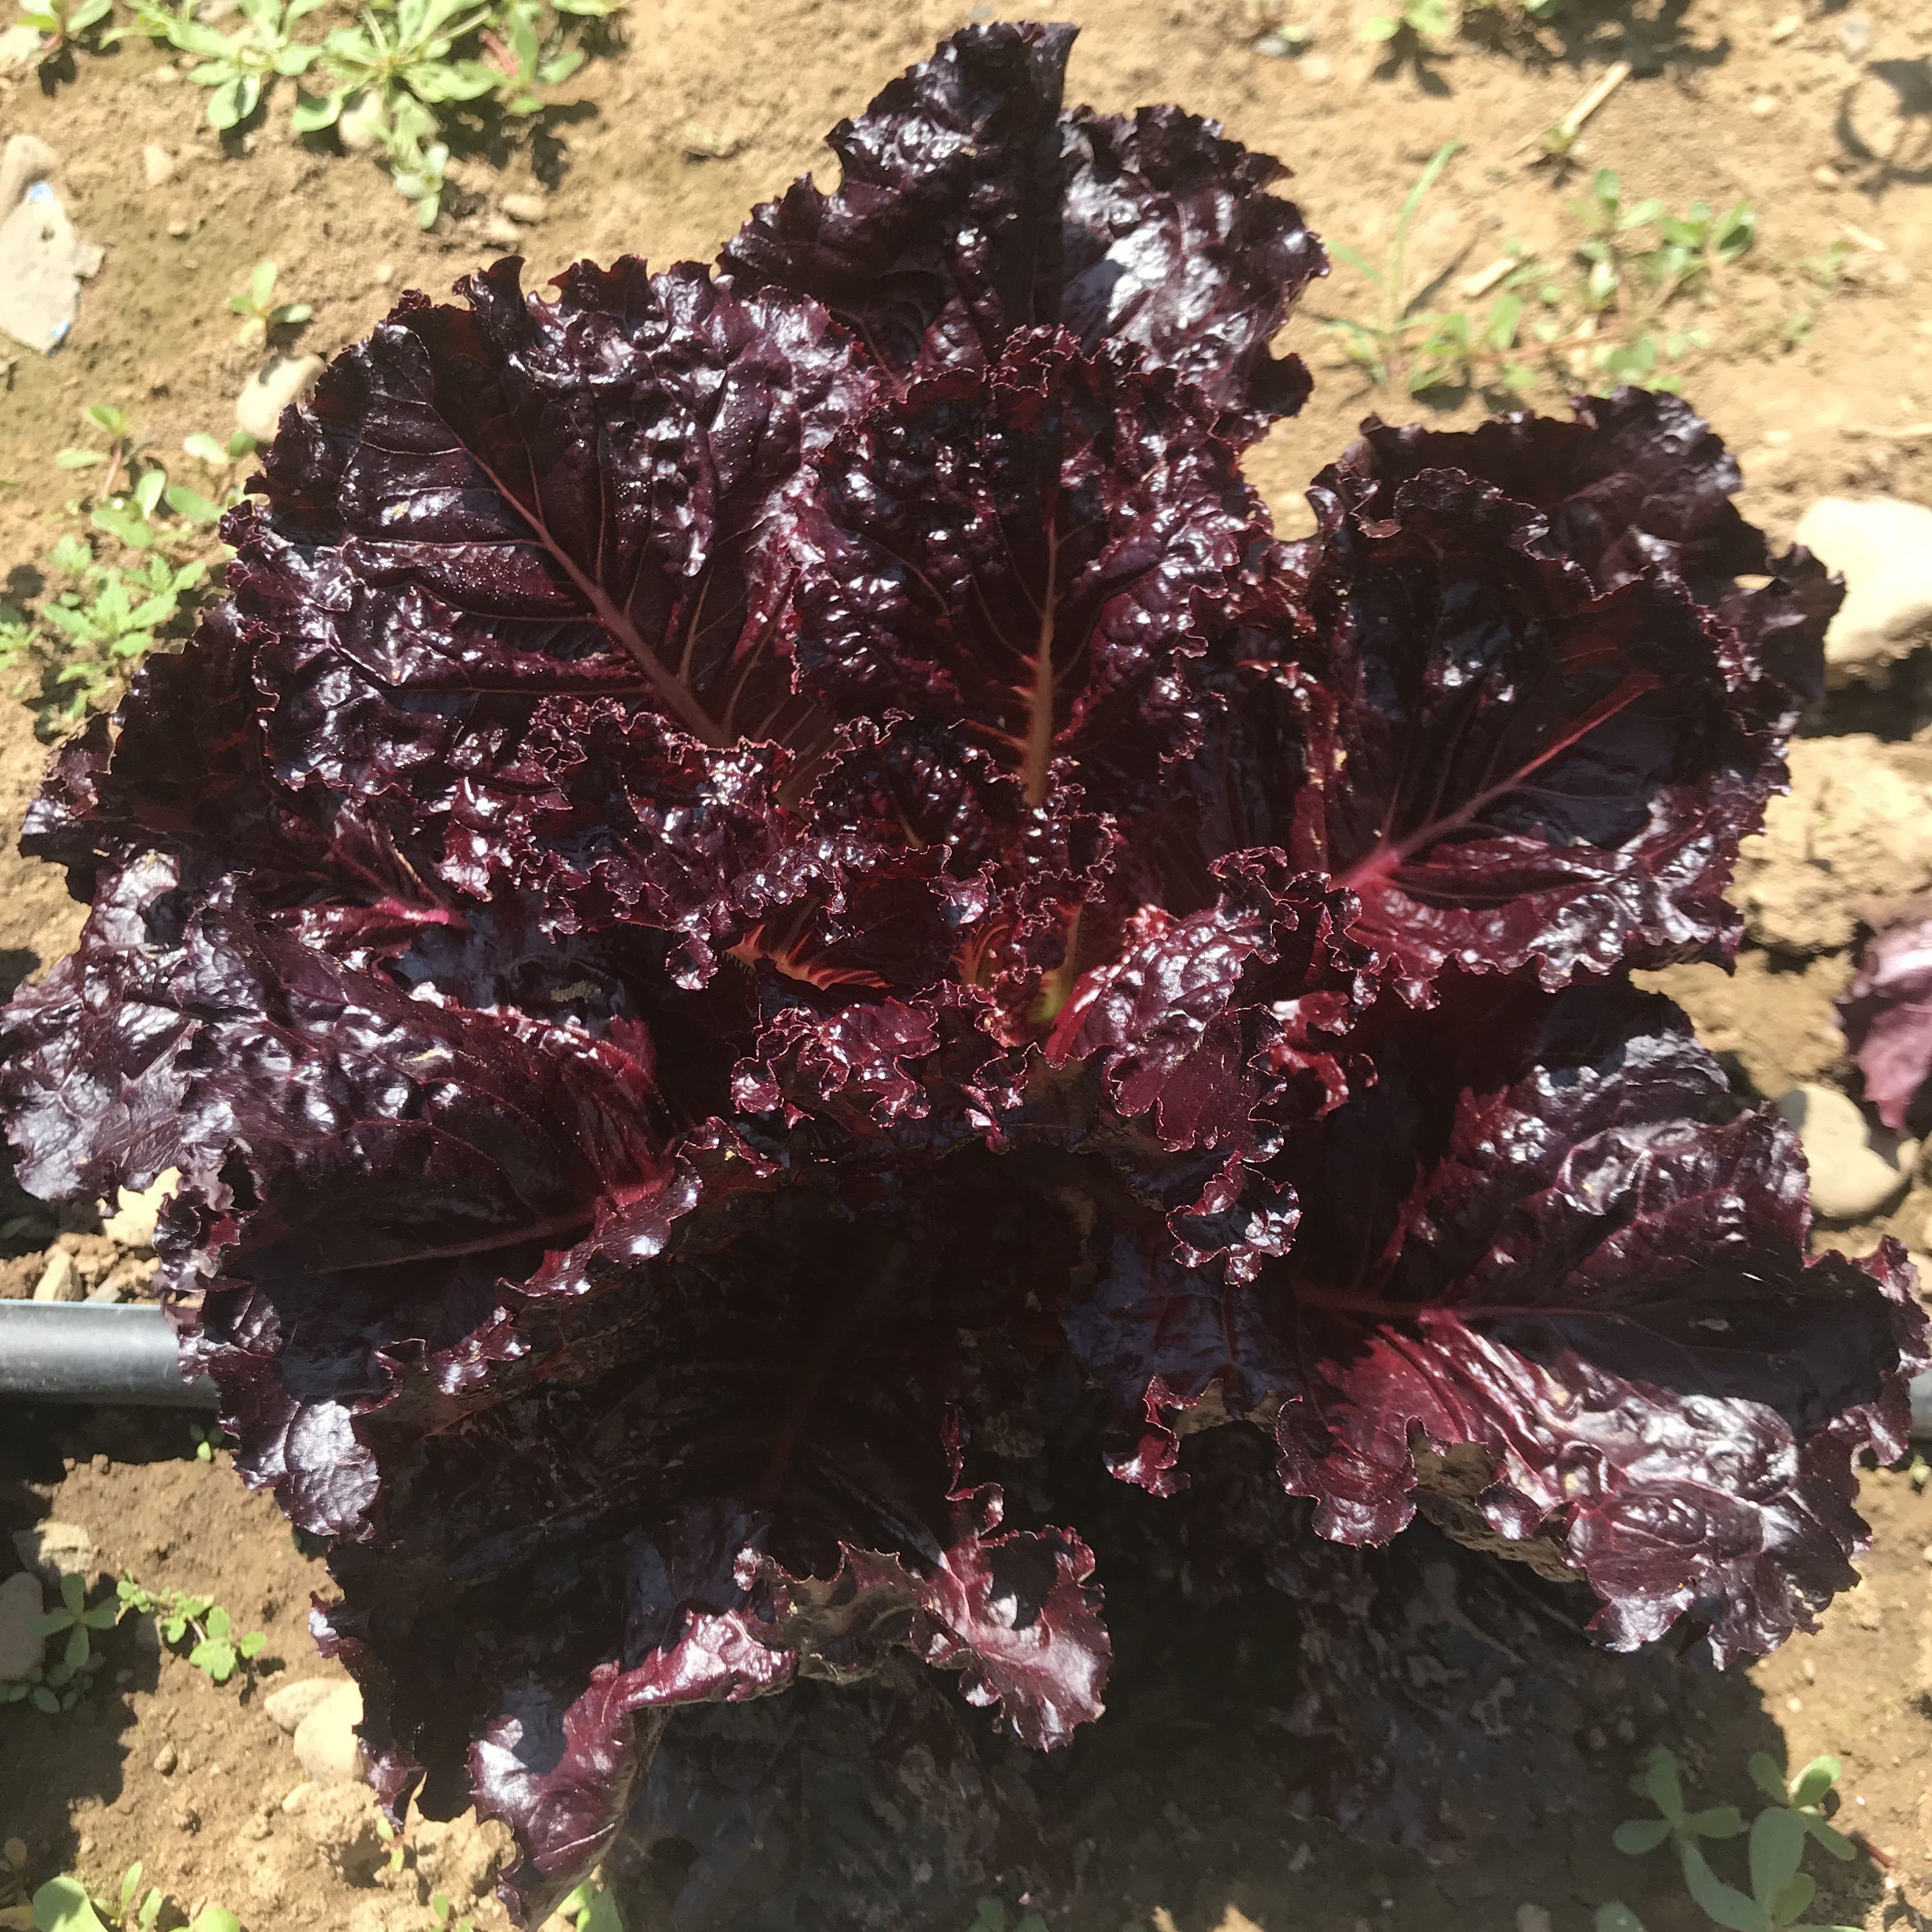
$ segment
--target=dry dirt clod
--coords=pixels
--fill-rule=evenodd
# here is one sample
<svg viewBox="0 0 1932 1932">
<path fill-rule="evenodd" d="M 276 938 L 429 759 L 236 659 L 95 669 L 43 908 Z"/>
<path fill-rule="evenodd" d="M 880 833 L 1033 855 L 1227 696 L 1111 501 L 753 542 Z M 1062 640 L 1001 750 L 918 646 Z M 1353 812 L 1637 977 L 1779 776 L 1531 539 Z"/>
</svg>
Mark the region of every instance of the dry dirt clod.
<svg viewBox="0 0 1932 1932">
<path fill-rule="evenodd" d="M 179 1184 L 179 1170 L 170 1167 L 147 1190 L 137 1192 L 123 1187 L 118 1190 L 118 1204 L 112 1213 L 103 1216 L 101 1232 L 122 1249 L 140 1251 L 151 1251 L 160 1210 Z"/>
<path fill-rule="evenodd" d="M 161 186 L 172 178 L 176 170 L 175 158 L 166 149 L 155 143 L 148 143 L 142 148 L 142 169 L 146 184 L 151 188 Z"/>
<path fill-rule="evenodd" d="M 1856 1222 L 1878 1211 L 1908 1185 L 1918 1144 L 1871 1126 L 1855 1102 L 1835 1088 L 1808 1084 L 1790 1089 L 1775 1102 L 1776 1109 L 1798 1131 L 1810 1172 L 1810 1197 L 1815 1210 L 1826 1219 Z"/>
<path fill-rule="evenodd" d="M 351 1682 L 333 1685 L 328 1696 L 320 1700 L 300 1721 L 293 1735 L 294 1749 L 304 1769 L 319 1786 L 358 1780 L 362 1774 L 362 1750 L 355 1729 L 362 1716 L 360 1690 Z"/>
<path fill-rule="evenodd" d="M 153 1768 L 161 1775 L 170 1775 L 176 1769 L 179 1762 L 178 1752 L 171 1740 L 164 1742 L 156 1754 L 153 1762 Z"/>
<path fill-rule="evenodd" d="M 1804 955 L 1834 952 L 1852 944 L 1869 901 L 1910 896 L 1932 886 L 1932 787 L 1918 777 L 1924 763 L 1910 747 L 1894 748 L 1868 734 L 1794 741 L 1790 748 L 1791 792 L 1769 800 L 1762 832 L 1743 842 L 1735 889 L 1754 940 L 1777 952 Z"/>
<path fill-rule="evenodd" d="M 526 225 L 538 225 L 545 220 L 550 210 L 545 197 L 538 194 L 514 193 L 502 196 L 500 204 L 502 212 L 516 222 Z"/>
<path fill-rule="evenodd" d="M 520 248 L 523 242 L 523 235 L 514 223 L 501 216 L 494 216 L 483 226 L 484 240 L 494 247 L 506 250 Z"/>
<path fill-rule="evenodd" d="M 383 1857 L 384 1844 L 378 1830 L 379 1814 L 374 1796 L 364 1784 L 345 1783 L 314 1787 L 296 1815 L 302 1828 L 326 1860 L 353 1884 L 369 1883 Z"/>
<path fill-rule="evenodd" d="M 20 1572 L 0 1582 L 0 1680 L 18 1680 L 44 1662 L 45 1640 L 36 1632 L 35 1624 L 44 1612 L 44 1600 L 39 1579 L 29 1572 Z"/>
<path fill-rule="evenodd" d="M 91 1578 L 98 1564 L 98 1552 L 94 1539 L 86 1528 L 76 1524 L 49 1519 L 32 1528 L 14 1533 L 13 1546 L 21 1562 L 50 1587 L 56 1587 L 62 1574 L 70 1574 Z"/>
<path fill-rule="evenodd" d="M 1932 640 L 1932 508 L 1894 497 L 1879 496 L 1858 500 L 1827 497 L 1813 505 L 1797 526 L 1796 538 L 1846 578 L 1848 594 L 1827 632 L 1827 679 L 1836 685 L 1862 679 L 1882 682 L 1894 662 Z"/>
<path fill-rule="evenodd" d="M 266 1696 L 262 1707 L 268 1717 L 285 1733 L 293 1736 L 308 1716 L 336 1692 L 344 1688 L 344 1680 L 331 1677 L 299 1680 L 282 1686 Z"/>
<path fill-rule="evenodd" d="M 236 417 L 238 425 L 263 445 L 272 441 L 285 408 L 300 400 L 314 387 L 324 367 L 319 356 L 304 355 L 275 358 L 252 377 L 236 402 Z"/>
<path fill-rule="evenodd" d="M 32 1299 L 39 1303 L 73 1303 L 84 1300 L 86 1291 L 71 1255 L 64 1250 L 56 1248 L 51 1254 L 33 1292 Z"/>
</svg>

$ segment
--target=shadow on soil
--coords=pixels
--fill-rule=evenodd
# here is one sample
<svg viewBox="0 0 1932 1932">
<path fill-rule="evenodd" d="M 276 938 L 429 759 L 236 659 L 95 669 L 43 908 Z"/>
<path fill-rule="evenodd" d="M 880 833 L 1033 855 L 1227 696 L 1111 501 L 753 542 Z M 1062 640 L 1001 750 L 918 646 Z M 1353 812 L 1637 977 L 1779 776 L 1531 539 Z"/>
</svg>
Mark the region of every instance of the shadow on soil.
<svg viewBox="0 0 1932 1932">
<path fill-rule="evenodd" d="M 0 1706 L 0 1820 L 47 1816 L 49 1791 L 114 1802 L 121 1795 L 127 1735 L 136 1722 L 131 1699 L 154 1690 L 159 1675 L 158 1646 L 152 1622 L 140 1618 L 94 1635 L 93 1646 L 105 1660 L 97 1679 L 72 1708 L 48 1714 L 23 1702 Z M 0 1582 L 24 1567 L 14 1538 L 49 1516 L 48 1496 L 70 1462 L 100 1456 L 129 1463 L 178 1459 L 184 1446 L 180 1416 L 171 1412 L 46 1405 L 0 1400 Z M 37 1862 L 71 1870 L 80 1850 L 70 1826 L 64 1822 L 34 1847 Z M 99 1567 L 87 1580 L 91 1602 L 111 1598 L 115 1578 Z"/>
</svg>

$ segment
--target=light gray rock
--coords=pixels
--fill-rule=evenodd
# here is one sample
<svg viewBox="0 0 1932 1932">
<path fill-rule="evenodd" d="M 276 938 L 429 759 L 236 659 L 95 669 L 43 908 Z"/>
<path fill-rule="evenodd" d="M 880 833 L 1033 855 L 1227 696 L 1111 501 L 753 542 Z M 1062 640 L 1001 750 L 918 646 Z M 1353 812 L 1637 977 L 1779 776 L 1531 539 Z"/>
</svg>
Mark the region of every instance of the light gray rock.
<svg viewBox="0 0 1932 1932">
<path fill-rule="evenodd" d="M 277 358 L 253 376 L 237 400 L 235 416 L 238 426 L 265 446 L 274 439 L 284 409 L 302 399 L 314 387 L 324 367 L 321 357 L 312 355 Z"/>
<path fill-rule="evenodd" d="M 165 148 L 155 143 L 148 143 L 142 148 L 142 167 L 146 184 L 150 188 L 160 187 L 172 178 L 177 170 L 174 157 Z"/>
<path fill-rule="evenodd" d="M 1857 500 L 1828 497 L 1814 503 L 1797 526 L 1796 539 L 1846 578 L 1846 597 L 1826 633 L 1827 680 L 1838 686 L 1856 680 L 1884 682 L 1894 662 L 1932 640 L 1932 509 L 1899 499 L 1880 496 Z"/>
<path fill-rule="evenodd" d="M 1872 1126 L 1855 1102 L 1836 1089 L 1807 1083 L 1790 1090 L 1775 1102 L 1776 1108 L 1798 1132 L 1810 1172 L 1810 1192 L 1815 1211 L 1827 1220 L 1857 1222 L 1877 1213 L 1902 1192 L 1909 1183 L 1919 1144 Z"/>
<path fill-rule="evenodd" d="M 36 1632 L 35 1624 L 44 1612 L 44 1598 L 40 1580 L 32 1573 L 22 1571 L 0 1582 L 0 1680 L 16 1680 L 24 1677 L 44 1661 L 45 1640 Z"/>
<path fill-rule="evenodd" d="M 358 1780 L 362 1774 L 362 1748 L 354 1727 L 362 1720 L 362 1708 L 359 1690 L 351 1682 L 338 1684 L 299 1721 L 292 1739 L 298 1760 L 311 1781 L 323 1785 Z"/>
<path fill-rule="evenodd" d="M 50 1519 L 32 1528 L 14 1532 L 11 1540 L 19 1558 L 49 1587 L 57 1587 L 62 1575 L 72 1574 L 90 1580 L 98 1568 L 98 1552 L 94 1539 L 82 1526 Z"/>
<path fill-rule="evenodd" d="M 73 1303 L 84 1300 L 86 1291 L 73 1256 L 64 1250 L 57 1248 L 52 1252 L 33 1292 L 33 1300 L 49 1303 Z"/>
<path fill-rule="evenodd" d="M 286 1734 L 294 1735 L 306 1718 L 333 1694 L 344 1687 L 344 1680 L 334 1678 L 321 1678 L 296 1681 L 280 1687 L 265 1697 L 262 1707 L 268 1717 Z"/>
</svg>

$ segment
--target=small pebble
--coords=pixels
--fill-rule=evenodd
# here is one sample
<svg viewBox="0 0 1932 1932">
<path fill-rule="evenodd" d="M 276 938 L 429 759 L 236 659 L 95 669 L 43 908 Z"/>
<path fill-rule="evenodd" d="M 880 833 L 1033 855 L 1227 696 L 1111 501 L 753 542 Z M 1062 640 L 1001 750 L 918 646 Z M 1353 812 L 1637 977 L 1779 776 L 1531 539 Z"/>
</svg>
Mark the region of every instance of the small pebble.
<svg viewBox="0 0 1932 1932">
<path fill-rule="evenodd" d="M 178 1750 L 171 1740 L 164 1742 L 154 1758 L 152 1768 L 162 1775 L 170 1775 L 176 1771 L 179 1760 Z"/>
<path fill-rule="evenodd" d="M 1828 191 L 1838 190 L 1843 184 L 1843 177 L 1837 170 L 1828 164 L 1821 164 L 1813 170 L 1812 179 L 1817 186 Z"/>
<path fill-rule="evenodd" d="M 91 1835 L 83 1834 L 79 1839 L 76 1849 L 80 1856 L 84 1856 L 92 1854 L 95 1844 Z"/>
<path fill-rule="evenodd" d="M 312 388 L 324 368 L 320 356 L 305 355 L 275 359 L 252 377 L 236 402 L 236 416 L 238 426 L 254 436 L 258 444 L 267 444 L 274 439 L 284 408 L 300 400 Z"/>
<path fill-rule="evenodd" d="M 395 272 L 394 264 L 386 262 L 377 263 L 371 272 L 371 280 L 376 286 L 386 286 L 393 280 Z"/>
<path fill-rule="evenodd" d="M 170 64 L 163 64 L 152 70 L 149 77 L 153 82 L 163 85 L 176 81 L 181 77 L 179 70 Z"/>
<path fill-rule="evenodd" d="M 90 1466 L 93 1474 L 104 1475 L 109 1473 L 112 1466 L 110 1457 L 105 1453 L 96 1453 L 91 1460 Z"/>
<path fill-rule="evenodd" d="M 1802 1662 L 1802 1673 L 1808 1684 L 1815 1684 L 1816 1678 L 1816 1666 L 1814 1661 L 1808 1658 Z"/>
<path fill-rule="evenodd" d="M 1788 1712 L 1795 1714 L 1802 1712 L 1804 1707 L 1802 1700 L 1795 1696 L 1786 1699 L 1786 1708 Z"/>
<path fill-rule="evenodd" d="M 172 178 L 176 170 L 176 162 L 167 150 L 157 144 L 148 143 L 142 148 L 142 164 L 144 178 L 149 188 L 158 188 Z"/>
<path fill-rule="evenodd" d="M 43 1303 L 70 1303 L 82 1300 L 86 1292 L 71 1255 L 64 1249 L 56 1248 L 52 1252 L 33 1292 L 32 1300 Z"/>
<path fill-rule="evenodd" d="M 190 224 L 184 219 L 178 218 L 170 221 L 167 226 L 167 233 L 176 239 L 184 239 L 189 236 L 192 231 Z"/>
<path fill-rule="evenodd" d="M 1304 1841 L 1298 1846 L 1289 1862 L 1288 1869 L 1291 1874 L 1298 1875 L 1307 1868 L 1312 1858 L 1312 1846 Z"/>
<path fill-rule="evenodd" d="M 1300 71 L 1304 78 L 1313 85 L 1325 85 L 1333 79 L 1334 73 L 1334 64 L 1326 56 L 1315 55 L 1304 60 L 1300 64 Z"/>
<path fill-rule="evenodd" d="M 1270 58 L 1284 58 L 1292 57 L 1296 50 L 1294 44 L 1285 36 L 1276 32 L 1262 34 L 1252 43 L 1252 51 Z"/>
<path fill-rule="evenodd" d="M 1854 61 L 1862 59 L 1870 46 L 1873 39 L 1873 27 L 1868 17 L 1862 14 L 1850 14 L 1839 22 L 1836 29 L 1836 38 L 1844 57 Z"/>
<path fill-rule="evenodd" d="M 1517 1932 L 1554 1932 L 1550 1912 L 1540 1905 L 1532 1903 L 1524 1903 L 1518 1906 L 1514 1915 L 1514 1922 Z"/>
<path fill-rule="evenodd" d="M 545 220 L 550 211 L 546 199 L 540 194 L 522 193 L 507 194 L 502 198 L 500 205 L 503 213 L 518 222 L 526 225 L 536 225 Z"/>
<path fill-rule="evenodd" d="M 1797 1130 L 1809 1169 L 1810 1200 L 1816 1212 L 1826 1219 L 1849 1222 L 1862 1220 L 1883 1208 L 1908 1186 L 1918 1144 L 1870 1125 L 1854 1101 L 1835 1088 L 1807 1082 L 1788 1090 L 1775 1102 L 1775 1109 Z M 1808 546 L 1833 560 L 1829 542 L 1812 542 Z M 1921 512 L 1932 526 L 1932 513 Z"/>
<path fill-rule="evenodd" d="M 1768 38 L 1774 44 L 1780 44 L 1794 36 L 1800 29 L 1803 23 L 1802 14 L 1791 14 L 1780 17 L 1768 30 Z"/>
<path fill-rule="evenodd" d="M 500 248 L 512 249 L 521 248 L 524 239 L 522 232 L 514 222 L 502 216 L 492 216 L 484 225 L 483 231 L 484 238 L 490 244 Z"/>
<path fill-rule="evenodd" d="M 1779 112 L 1781 104 L 1777 97 L 1768 94 L 1754 98 L 1750 110 L 1754 116 L 1760 119 L 1769 119 Z"/>
</svg>

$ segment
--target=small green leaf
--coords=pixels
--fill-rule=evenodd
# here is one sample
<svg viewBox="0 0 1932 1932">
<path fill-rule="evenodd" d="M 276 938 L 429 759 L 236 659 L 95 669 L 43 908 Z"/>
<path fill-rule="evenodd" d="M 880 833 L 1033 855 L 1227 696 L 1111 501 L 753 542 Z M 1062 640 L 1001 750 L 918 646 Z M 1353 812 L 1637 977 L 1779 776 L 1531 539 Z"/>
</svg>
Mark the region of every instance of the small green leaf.
<svg viewBox="0 0 1932 1932">
<path fill-rule="evenodd" d="M 1594 1919 L 1594 1932 L 1646 1932 L 1642 1923 L 1630 1908 L 1619 1901 L 1610 1901 L 1598 1906 Z"/>
<path fill-rule="evenodd" d="M 86 1889 L 72 1876 L 62 1876 L 48 1881 L 35 1892 L 32 1902 L 34 1923 L 38 1932 L 106 1932 Z"/>
<path fill-rule="evenodd" d="M 1659 1746 L 1649 1753 L 1642 1776 L 1642 1788 L 1661 1816 L 1674 1826 L 1682 1822 L 1685 1814 L 1676 1760 L 1668 1748 Z"/>
<path fill-rule="evenodd" d="M 261 1653 L 265 1648 L 267 1640 L 265 1634 L 260 1632 L 246 1634 L 239 1640 L 237 1647 L 239 1655 L 244 1659 L 250 1659 Z"/>
<path fill-rule="evenodd" d="M 241 1922 L 233 1912 L 218 1905 L 207 1905 L 191 1922 L 188 1932 L 242 1932 Z"/>
<path fill-rule="evenodd" d="M 1802 1809 L 1816 1808 L 1838 1783 L 1842 1774 L 1842 1765 L 1836 1757 L 1826 1754 L 1813 1759 L 1800 1771 L 1792 1785 L 1790 1801 L 1794 1807 Z"/>
<path fill-rule="evenodd" d="M 1667 1820 L 1659 1818 L 1626 1820 L 1618 1826 L 1612 1835 L 1612 1843 L 1618 1851 L 1632 1856 L 1644 1855 L 1658 1848 L 1670 1838 L 1671 1828 Z"/>
<path fill-rule="evenodd" d="M 136 1861 L 128 1870 L 124 1877 L 119 1892 L 119 1907 L 124 1916 L 134 1903 L 138 1892 L 143 1868 L 141 1862 Z"/>
<path fill-rule="evenodd" d="M 70 1670 L 78 1670 L 89 1656 L 91 1647 L 88 1631 L 84 1624 L 76 1622 L 70 1631 L 64 1648 L 63 1659 Z"/>
<path fill-rule="evenodd" d="M 45 1685 L 35 1685 L 31 1693 L 32 1700 L 37 1708 L 48 1714 L 57 1714 L 60 1708 L 58 1699 Z"/>
<path fill-rule="evenodd" d="M 90 522 L 131 548 L 146 549 L 154 542 L 154 532 L 145 522 L 115 502 L 97 506 L 90 514 Z"/>
<path fill-rule="evenodd" d="M 1797 1872 L 1771 1902 L 1768 1908 L 1775 1925 L 1785 1926 L 1799 1918 L 1813 1902 L 1817 1891 L 1816 1882 L 1808 1873 Z"/>
<path fill-rule="evenodd" d="M 133 491 L 134 499 L 144 518 L 151 517 L 166 485 L 166 479 L 164 471 L 158 466 L 151 466 L 144 470 Z"/>
<path fill-rule="evenodd" d="M 1780 1807 L 1770 1807 L 1760 1812 L 1751 1826 L 1748 1853 L 1752 1896 L 1768 1912 L 1802 1865 L 1806 1834 L 1802 1821 L 1792 1812 Z"/>
<path fill-rule="evenodd" d="M 1718 1878 L 1694 1843 L 1685 1842 L 1679 1848 L 1684 1882 L 1694 1900 L 1706 1916 L 1729 1932 L 1775 1932 L 1768 1913 L 1754 1900 Z"/>
<path fill-rule="evenodd" d="M 57 467 L 71 470 L 100 466 L 106 461 L 106 457 L 101 452 L 70 446 L 58 451 L 52 460 Z"/>
</svg>

